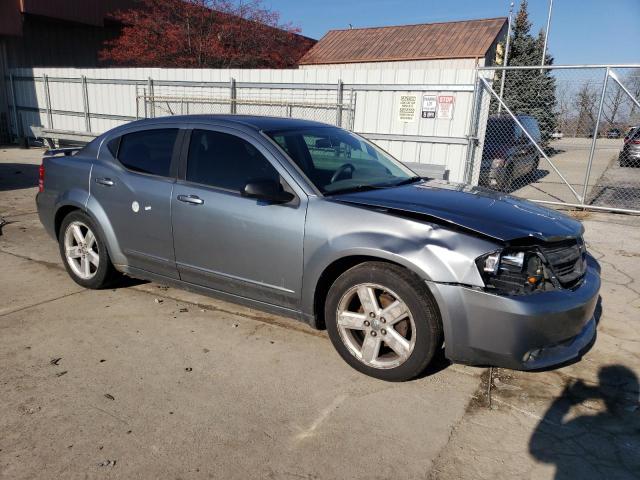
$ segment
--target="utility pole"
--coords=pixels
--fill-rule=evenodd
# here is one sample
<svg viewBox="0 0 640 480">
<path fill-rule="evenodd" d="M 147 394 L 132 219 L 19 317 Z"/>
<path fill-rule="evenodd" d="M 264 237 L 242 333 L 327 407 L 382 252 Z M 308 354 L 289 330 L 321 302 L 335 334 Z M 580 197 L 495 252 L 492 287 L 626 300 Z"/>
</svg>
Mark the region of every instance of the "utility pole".
<svg viewBox="0 0 640 480">
<path fill-rule="evenodd" d="M 550 27 L 552 12 L 553 4 L 553 0 L 549 0 L 549 4 L 548 15 L 545 33 L 543 49 L 541 61 L 541 66 L 544 66 L 546 57 L 547 46 Z"/>
<path fill-rule="evenodd" d="M 508 20 L 508 28 L 504 54 L 503 59 L 503 67 L 506 67 L 508 63 L 508 58 L 510 45 L 510 41 L 512 21 L 512 17 L 514 2 L 511 2 Z M 506 69 L 503 69 L 502 72 L 500 90 L 500 97 L 503 97 L 506 73 Z M 498 109 L 498 113 L 501 113 L 502 106 L 499 102 Z"/>
</svg>

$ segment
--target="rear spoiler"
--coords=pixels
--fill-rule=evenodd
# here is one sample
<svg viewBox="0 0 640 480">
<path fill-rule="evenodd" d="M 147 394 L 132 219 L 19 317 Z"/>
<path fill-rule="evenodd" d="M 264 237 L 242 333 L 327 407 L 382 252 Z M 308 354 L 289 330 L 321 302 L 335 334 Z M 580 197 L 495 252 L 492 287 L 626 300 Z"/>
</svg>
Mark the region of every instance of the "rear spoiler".
<svg viewBox="0 0 640 480">
<path fill-rule="evenodd" d="M 53 157 L 61 155 L 68 156 L 72 156 L 84 147 L 69 147 L 65 148 L 52 149 L 46 150 L 43 156 L 44 158 Z"/>
</svg>

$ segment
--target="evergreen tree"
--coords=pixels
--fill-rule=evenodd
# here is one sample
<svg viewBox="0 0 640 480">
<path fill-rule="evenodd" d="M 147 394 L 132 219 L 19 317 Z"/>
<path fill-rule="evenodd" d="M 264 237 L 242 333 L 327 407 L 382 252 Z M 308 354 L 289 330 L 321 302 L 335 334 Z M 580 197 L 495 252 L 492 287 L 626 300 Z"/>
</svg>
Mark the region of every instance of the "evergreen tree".
<svg viewBox="0 0 640 480">
<path fill-rule="evenodd" d="M 524 70 L 506 70 L 503 100 L 514 114 L 528 114 L 537 119 L 542 135 L 543 144 L 547 143 L 557 126 L 557 119 L 555 110 L 556 102 L 556 80 L 551 71 L 532 68 Z M 544 43 L 544 30 L 540 31 L 536 38 L 530 32 L 532 25 L 529 20 L 527 0 L 522 0 L 512 28 L 509 56 L 507 62 L 508 66 L 535 66 L 540 64 Z M 500 71 L 494 81 L 494 90 L 498 93 L 501 79 Z M 491 106 L 491 113 L 496 113 L 498 109 L 498 102 L 494 99 Z M 553 57 L 547 53 L 545 57 L 545 65 L 552 65 Z"/>
</svg>

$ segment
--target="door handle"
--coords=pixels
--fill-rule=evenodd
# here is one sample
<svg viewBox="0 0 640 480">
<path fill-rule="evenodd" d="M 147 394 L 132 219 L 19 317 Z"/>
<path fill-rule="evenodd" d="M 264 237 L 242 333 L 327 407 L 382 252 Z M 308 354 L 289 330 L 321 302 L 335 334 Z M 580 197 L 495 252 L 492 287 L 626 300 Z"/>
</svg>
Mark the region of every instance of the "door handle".
<svg viewBox="0 0 640 480">
<path fill-rule="evenodd" d="M 180 201 L 194 205 L 202 205 L 205 201 L 195 195 L 178 195 L 177 198 Z"/>
<path fill-rule="evenodd" d="M 109 186 L 109 187 L 114 185 L 114 181 L 109 178 L 96 178 L 95 181 L 97 183 L 105 186 Z"/>
</svg>

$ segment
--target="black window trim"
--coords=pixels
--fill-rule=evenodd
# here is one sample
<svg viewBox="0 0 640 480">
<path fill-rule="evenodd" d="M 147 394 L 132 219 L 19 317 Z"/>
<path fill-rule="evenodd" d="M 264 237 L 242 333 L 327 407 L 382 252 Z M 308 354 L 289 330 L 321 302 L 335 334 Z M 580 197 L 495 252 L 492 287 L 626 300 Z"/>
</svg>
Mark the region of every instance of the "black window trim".
<svg viewBox="0 0 640 480">
<path fill-rule="evenodd" d="M 111 154 L 113 158 L 126 172 L 153 178 L 164 179 L 175 181 L 178 177 L 178 172 L 180 161 L 180 155 L 187 129 L 174 124 L 165 125 L 161 124 L 147 125 L 143 128 L 136 128 L 122 132 L 117 135 L 106 140 L 106 148 L 110 155 L 111 153 L 107 145 L 116 138 L 118 141 L 118 147 L 115 155 Z M 122 139 L 125 135 L 154 130 L 170 130 L 178 130 L 171 155 L 168 175 L 161 175 L 134 170 L 129 168 L 119 160 L 119 156 Z"/>
<path fill-rule="evenodd" d="M 180 158 L 177 168 L 177 172 L 176 179 L 178 184 L 188 186 L 210 190 L 215 192 L 229 194 L 250 200 L 256 200 L 244 196 L 241 191 L 226 188 L 192 181 L 186 179 L 189 152 L 191 140 L 191 136 L 194 130 L 199 130 L 215 132 L 235 136 L 249 143 L 256 148 L 276 171 L 280 177 L 280 181 L 284 183 L 286 189 L 294 195 L 293 199 L 285 205 L 298 206 L 300 203 L 299 195 L 291 185 L 291 181 L 287 180 L 263 151 L 257 147 L 254 141 L 242 131 L 227 127 L 215 125 L 191 125 L 185 129 L 181 147 L 179 154 Z"/>
</svg>

